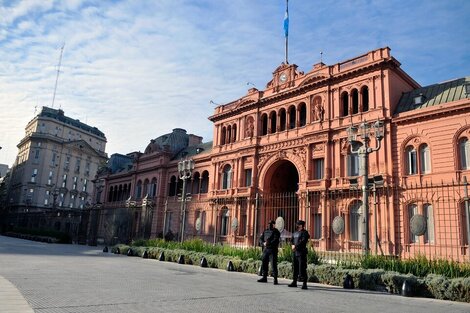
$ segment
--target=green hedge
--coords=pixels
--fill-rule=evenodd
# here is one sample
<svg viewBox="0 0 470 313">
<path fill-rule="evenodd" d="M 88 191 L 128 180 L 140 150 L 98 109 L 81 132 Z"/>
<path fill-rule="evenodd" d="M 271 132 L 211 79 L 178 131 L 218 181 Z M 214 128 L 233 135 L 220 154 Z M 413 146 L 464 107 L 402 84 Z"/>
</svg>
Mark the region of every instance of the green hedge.
<svg viewBox="0 0 470 313">
<path fill-rule="evenodd" d="M 380 269 L 353 269 L 327 264 L 318 265 L 308 264 L 307 270 L 309 282 L 319 283 L 338 286 L 342 286 L 345 276 L 349 274 L 353 279 L 355 287 L 361 289 L 380 291 L 387 291 L 394 294 L 400 294 L 405 279 L 411 284 L 414 295 L 422 297 L 433 297 L 439 299 L 466 302 L 470 303 L 470 277 L 449 279 L 444 276 L 435 274 L 429 274 L 423 278 L 419 278 L 411 274 L 406 274 Z M 179 249 L 170 249 L 158 247 L 132 247 L 125 245 L 117 245 L 110 250 L 114 253 L 118 247 L 121 254 L 127 255 L 128 249 L 132 248 L 133 254 L 141 257 L 146 250 L 150 259 L 158 259 L 161 253 L 164 252 L 165 261 L 178 262 L 179 256 L 184 255 L 185 263 L 199 266 L 203 256 L 207 259 L 208 267 L 226 270 L 228 262 L 232 261 L 236 271 L 248 273 L 257 274 L 262 261 L 253 259 L 241 260 L 240 258 Z M 292 279 L 292 266 L 290 262 L 284 261 L 278 263 L 278 275 L 283 278 Z"/>
</svg>

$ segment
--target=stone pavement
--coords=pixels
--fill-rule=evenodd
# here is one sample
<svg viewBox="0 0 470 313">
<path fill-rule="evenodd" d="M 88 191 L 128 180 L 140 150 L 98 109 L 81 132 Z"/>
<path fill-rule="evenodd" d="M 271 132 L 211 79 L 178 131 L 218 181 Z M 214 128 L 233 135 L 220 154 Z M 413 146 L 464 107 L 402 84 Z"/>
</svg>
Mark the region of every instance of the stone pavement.
<svg viewBox="0 0 470 313">
<path fill-rule="evenodd" d="M 269 284 L 256 283 L 258 276 L 153 260 L 103 253 L 101 248 L 73 245 L 47 244 L 0 236 L 0 274 L 14 285 L 34 310 L 41 313 L 78 312 L 222 312 L 226 313 L 255 312 L 416 312 L 428 313 L 441 312 L 470 312 L 470 304 L 419 298 L 408 298 L 385 293 L 357 290 L 350 290 L 317 284 L 309 284 L 309 290 L 304 291 L 299 288 L 287 288 L 288 280 L 280 279 L 280 286 L 274 286 L 271 279 Z M 0 301 L 0 312 L 5 312 L 6 306 Z"/>
<path fill-rule="evenodd" d="M 0 308 L 2 313 L 30 313 L 34 312 L 22 295 L 14 285 L 4 278 L 5 277 L 0 276 Z"/>
</svg>

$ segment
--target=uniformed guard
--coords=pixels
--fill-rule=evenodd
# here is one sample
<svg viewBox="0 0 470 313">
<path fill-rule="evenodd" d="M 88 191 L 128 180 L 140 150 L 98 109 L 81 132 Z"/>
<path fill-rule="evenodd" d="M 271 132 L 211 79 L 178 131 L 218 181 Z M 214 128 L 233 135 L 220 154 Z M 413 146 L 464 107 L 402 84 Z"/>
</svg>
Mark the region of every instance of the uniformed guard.
<svg viewBox="0 0 470 313">
<path fill-rule="evenodd" d="M 269 227 L 264 231 L 260 237 L 259 242 L 260 246 L 263 248 L 262 261 L 262 273 L 263 277 L 257 281 L 260 282 L 267 282 L 267 278 L 268 274 L 270 260 L 271 260 L 273 277 L 274 277 L 274 285 L 279 284 L 277 279 L 278 275 L 277 262 L 279 241 L 280 239 L 280 234 L 279 230 L 274 227 L 275 221 L 271 220 L 269 223 Z"/>
<path fill-rule="evenodd" d="M 308 241 L 310 237 L 308 232 L 305 228 L 305 221 L 300 220 L 296 222 L 297 231 L 292 235 L 293 266 L 293 279 L 292 283 L 287 286 L 290 287 L 297 287 L 297 282 L 298 280 L 303 282 L 302 289 L 307 289 L 307 252 L 308 254 L 307 245 Z"/>
</svg>

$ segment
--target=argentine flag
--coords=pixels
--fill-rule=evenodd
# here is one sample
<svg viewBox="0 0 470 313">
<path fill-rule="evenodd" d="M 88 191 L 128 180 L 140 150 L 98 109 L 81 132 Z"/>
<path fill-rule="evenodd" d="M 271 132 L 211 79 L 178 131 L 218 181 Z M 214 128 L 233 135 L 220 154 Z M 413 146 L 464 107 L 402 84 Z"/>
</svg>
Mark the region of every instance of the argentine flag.
<svg viewBox="0 0 470 313">
<path fill-rule="evenodd" d="M 288 37 L 289 20 L 288 11 L 288 7 L 286 7 L 286 10 L 284 20 L 284 27 L 285 37 Z"/>
</svg>

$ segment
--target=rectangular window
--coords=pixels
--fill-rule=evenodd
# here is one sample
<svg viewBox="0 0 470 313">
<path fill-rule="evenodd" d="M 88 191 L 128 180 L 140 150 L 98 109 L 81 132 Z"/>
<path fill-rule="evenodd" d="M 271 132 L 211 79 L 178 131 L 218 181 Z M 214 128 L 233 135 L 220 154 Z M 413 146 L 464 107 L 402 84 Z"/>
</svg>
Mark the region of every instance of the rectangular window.
<svg viewBox="0 0 470 313">
<path fill-rule="evenodd" d="M 88 175 L 86 176 L 90 175 L 90 170 L 91 164 L 90 162 L 86 162 L 85 173 L 85 175 Z"/>
<path fill-rule="evenodd" d="M 69 170 L 70 162 L 70 156 L 66 156 L 65 162 L 64 164 L 64 168 L 65 170 Z"/>
<path fill-rule="evenodd" d="M 252 169 L 245 169 L 245 185 L 246 187 L 250 187 L 252 184 Z"/>
<path fill-rule="evenodd" d="M 315 180 L 320 180 L 324 178 L 324 158 L 313 159 L 313 171 L 314 169 L 313 178 Z"/>
<path fill-rule="evenodd" d="M 78 159 L 76 161 L 75 169 L 75 173 L 79 173 L 80 171 L 81 161 L 82 160 Z"/>
<path fill-rule="evenodd" d="M 85 192 L 86 192 L 87 186 L 87 179 L 84 179 L 82 191 Z"/>
<path fill-rule="evenodd" d="M 321 213 L 316 213 L 313 215 L 314 227 L 313 239 L 321 239 L 321 232 L 322 224 Z"/>
<path fill-rule="evenodd" d="M 49 173 L 48 180 L 47 184 L 50 185 L 52 184 L 53 171 L 50 171 Z"/>
<path fill-rule="evenodd" d="M 40 150 L 38 149 L 39 150 L 35 150 L 35 155 L 34 159 L 37 160 L 39 159 Z"/>
<path fill-rule="evenodd" d="M 44 205 L 48 205 L 50 195 L 50 191 L 48 190 L 46 190 L 45 193 Z"/>
<path fill-rule="evenodd" d="M 73 193 L 70 198 L 70 202 L 69 207 L 72 208 L 73 208 L 75 200 L 75 196 Z"/>
<path fill-rule="evenodd" d="M 56 162 L 56 160 L 57 156 L 55 152 L 52 154 L 51 166 L 55 166 Z"/>
<path fill-rule="evenodd" d="M 431 204 L 425 204 L 423 208 L 424 215 L 426 219 L 426 225 L 427 225 L 425 234 L 424 235 L 425 244 L 426 243 L 434 244 L 434 223 L 433 212 L 433 208 Z"/>
<path fill-rule="evenodd" d="M 410 204 L 408 208 L 408 213 L 409 217 L 408 221 L 410 225 L 409 228 L 410 239 L 410 243 L 417 243 L 419 239 L 418 236 L 414 235 L 411 231 L 411 220 L 414 215 L 418 214 L 418 208 L 416 204 Z"/>
<path fill-rule="evenodd" d="M 164 237 L 172 227 L 171 222 L 172 224 L 172 212 L 167 212 L 165 222 Z"/>
<path fill-rule="evenodd" d="M 75 175 L 73 178 L 73 184 L 72 189 L 75 190 L 77 189 L 77 178 Z"/>
<path fill-rule="evenodd" d="M 348 176 L 359 176 L 359 155 L 356 153 L 353 153 L 349 154 L 347 159 L 348 161 Z"/>
<path fill-rule="evenodd" d="M 60 193 L 59 205 L 61 208 L 64 204 L 64 194 L 62 193 Z"/>
<path fill-rule="evenodd" d="M 417 159 L 416 150 L 413 149 L 408 151 L 408 174 L 411 175 L 417 174 Z"/>
<path fill-rule="evenodd" d="M 67 174 L 64 174 L 63 176 L 62 187 L 65 188 L 67 183 Z"/>
<path fill-rule="evenodd" d="M 31 182 L 34 183 L 36 182 L 36 177 L 38 173 L 38 169 L 33 169 L 32 175 L 31 178 Z"/>
</svg>

